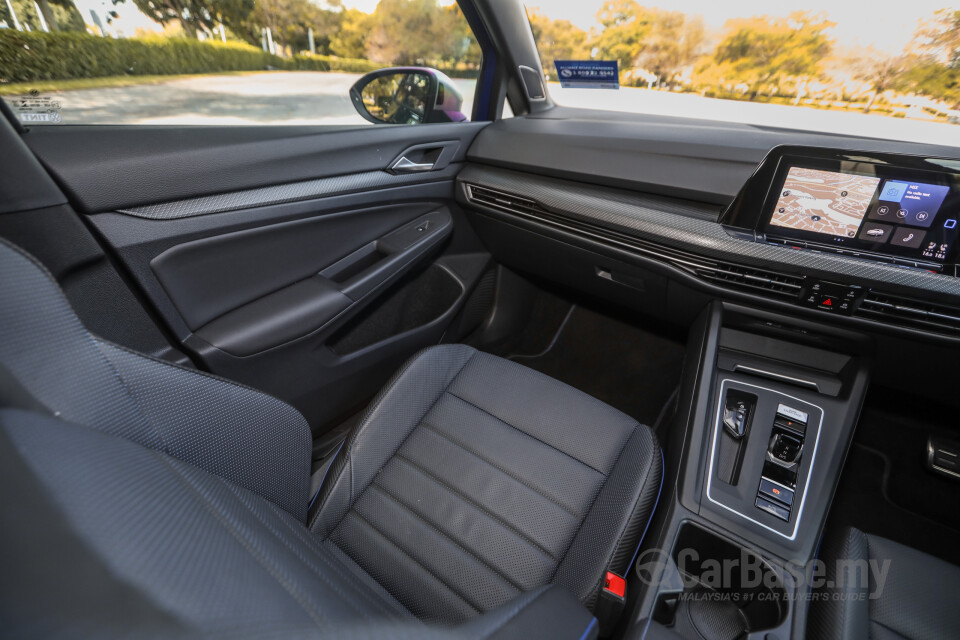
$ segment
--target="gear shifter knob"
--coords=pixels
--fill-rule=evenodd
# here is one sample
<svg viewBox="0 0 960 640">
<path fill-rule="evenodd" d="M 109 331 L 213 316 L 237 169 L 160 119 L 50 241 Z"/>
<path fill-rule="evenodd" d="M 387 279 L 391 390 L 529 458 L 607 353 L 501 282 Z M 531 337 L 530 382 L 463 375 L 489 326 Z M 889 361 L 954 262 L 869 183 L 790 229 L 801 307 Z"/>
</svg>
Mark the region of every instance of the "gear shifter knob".
<svg viewBox="0 0 960 640">
<path fill-rule="evenodd" d="M 745 433 L 747 412 L 748 410 L 746 403 L 742 401 L 735 401 L 728 397 L 723 413 L 723 425 L 734 438 L 741 439 Z"/>
</svg>

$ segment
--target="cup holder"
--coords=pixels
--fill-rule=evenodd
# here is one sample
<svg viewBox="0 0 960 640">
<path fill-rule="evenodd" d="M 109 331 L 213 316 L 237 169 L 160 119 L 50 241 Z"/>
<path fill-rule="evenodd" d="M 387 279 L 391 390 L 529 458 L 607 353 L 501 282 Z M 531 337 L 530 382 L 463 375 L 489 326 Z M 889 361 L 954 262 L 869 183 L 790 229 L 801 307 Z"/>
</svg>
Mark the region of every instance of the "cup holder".
<svg viewBox="0 0 960 640">
<path fill-rule="evenodd" d="M 788 610 L 787 593 L 779 573 L 756 553 L 722 538 L 699 526 L 687 523 L 681 527 L 671 556 L 683 582 L 683 593 L 660 594 L 654 614 L 654 621 L 671 628 L 677 635 L 685 638 L 709 640 L 737 640 L 755 632 L 775 628 L 785 621 Z"/>
</svg>

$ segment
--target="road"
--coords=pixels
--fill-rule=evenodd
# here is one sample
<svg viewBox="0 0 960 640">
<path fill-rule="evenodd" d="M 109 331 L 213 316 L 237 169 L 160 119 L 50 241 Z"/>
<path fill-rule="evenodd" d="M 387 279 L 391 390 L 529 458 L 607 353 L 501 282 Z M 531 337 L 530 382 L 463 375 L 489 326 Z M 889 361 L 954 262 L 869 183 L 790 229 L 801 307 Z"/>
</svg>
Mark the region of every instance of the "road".
<svg viewBox="0 0 960 640">
<path fill-rule="evenodd" d="M 71 90 L 53 94 L 61 106 L 62 124 L 232 125 L 237 124 L 370 124 L 357 114 L 348 96 L 349 89 L 362 74 L 311 72 L 265 72 L 253 74 L 193 77 L 156 84 L 111 88 Z M 471 111 L 475 80 L 456 81 L 464 94 L 466 114 Z"/>
<path fill-rule="evenodd" d="M 214 75 L 175 80 L 157 84 L 115 88 L 71 90 L 52 94 L 60 104 L 63 124 L 364 124 L 347 97 L 349 88 L 361 74 L 310 72 L 264 72 L 238 75 Z M 631 88 L 612 90 L 563 89 L 551 82 L 550 91 L 556 102 L 564 105 L 744 123 L 766 127 L 787 128 L 960 146 L 960 126 L 941 123 L 845 111 L 710 99 L 695 95 Z M 464 96 L 464 113 L 471 113 L 474 89 L 474 80 L 456 80 Z"/>
</svg>

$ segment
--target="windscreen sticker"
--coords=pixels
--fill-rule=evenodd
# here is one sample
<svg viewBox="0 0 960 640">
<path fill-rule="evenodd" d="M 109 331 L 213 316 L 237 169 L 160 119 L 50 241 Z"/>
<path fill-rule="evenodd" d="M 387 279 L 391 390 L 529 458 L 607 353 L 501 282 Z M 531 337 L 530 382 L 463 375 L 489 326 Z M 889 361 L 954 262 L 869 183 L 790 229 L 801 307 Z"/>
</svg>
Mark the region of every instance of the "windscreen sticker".
<svg viewBox="0 0 960 640">
<path fill-rule="evenodd" d="M 562 88 L 615 89 L 619 89 L 618 61 L 614 60 L 585 60 L 581 61 L 571 60 L 556 60 L 555 65 Z"/>
<path fill-rule="evenodd" d="M 60 103 L 50 96 L 41 95 L 38 90 L 33 90 L 27 95 L 16 96 L 12 101 L 12 106 L 16 111 L 21 122 L 25 124 L 36 123 L 45 123 L 56 124 L 62 121 L 60 111 L 61 107 Z"/>
</svg>

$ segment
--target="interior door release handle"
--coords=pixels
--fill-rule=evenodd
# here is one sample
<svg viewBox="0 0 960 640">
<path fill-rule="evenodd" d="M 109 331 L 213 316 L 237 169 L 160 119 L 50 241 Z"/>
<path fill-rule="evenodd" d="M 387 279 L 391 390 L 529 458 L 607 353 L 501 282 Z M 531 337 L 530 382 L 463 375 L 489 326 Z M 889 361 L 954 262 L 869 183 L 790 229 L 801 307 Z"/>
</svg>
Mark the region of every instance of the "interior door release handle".
<svg viewBox="0 0 960 640">
<path fill-rule="evenodd" d="M 394 172 L 408 173 L 432 171 L 436 163 L 435 162 L 421 163 L 417 163 L 410 160 L 405 156 L 401 156 L 393 165 L 391 168 Z"/>
<path fill-rule="evenodd" d="M 461 144 L 458 140 L 423 143 L 407 147 L 390 161 L 387 166 L 387 171 L 394 174 L 403 174 L 420 173 L 444 170 L 456 157 Z"/>
</svg>

